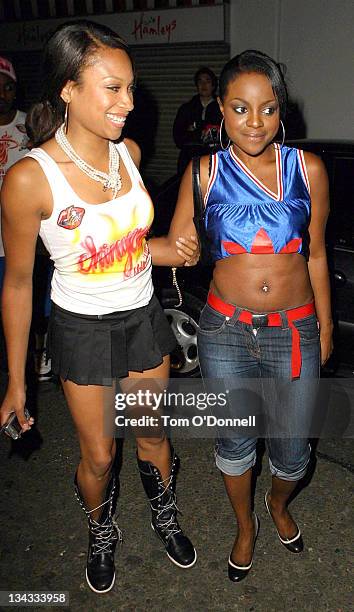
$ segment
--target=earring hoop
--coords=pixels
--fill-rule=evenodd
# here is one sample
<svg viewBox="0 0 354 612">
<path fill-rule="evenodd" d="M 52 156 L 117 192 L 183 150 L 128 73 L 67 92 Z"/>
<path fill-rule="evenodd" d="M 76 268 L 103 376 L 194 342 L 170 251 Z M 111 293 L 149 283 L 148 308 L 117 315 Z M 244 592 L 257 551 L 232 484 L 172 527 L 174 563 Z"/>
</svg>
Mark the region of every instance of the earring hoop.
<svg viewBox="0 0 354 612">
<path fill-rule="evenodd" d="M 280 145 L 282 147 L 283 147 L 285 140 L 285 136 L 286 136 L 285 132 L 285 128 L 282 120 L 280 118 L 280 124 L 282 128 L 282 141 Z"/>
<path fill-rule="evenodd" d="M 232 140 L 228 139 L 228 144 L 225 146 L 223 146 L 222 137 L 222 133 L 224 122 L 224 118 L 223 118 L 220 125 L 219 134 L 219 138 L 220 146 L 222 150 L 226 150 L 230 147 L 231 141 Z"/>
<path fill-rule="evenodd" d="M 68 130 L 68 116 L 69 102 L 66 102 L 65 106 L 64 121 L 64 130 L 66 134 Z"/>
</svg>

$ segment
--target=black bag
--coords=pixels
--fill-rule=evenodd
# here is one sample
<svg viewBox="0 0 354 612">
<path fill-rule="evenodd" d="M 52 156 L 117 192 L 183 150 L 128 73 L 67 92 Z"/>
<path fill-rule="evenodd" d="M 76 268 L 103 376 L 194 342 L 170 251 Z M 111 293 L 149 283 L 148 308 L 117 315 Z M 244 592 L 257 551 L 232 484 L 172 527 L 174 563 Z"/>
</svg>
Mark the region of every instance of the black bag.
<svg viewBox="0 0 354 612">
<path fill-rule="evenodd" d="M 195 226 L 198 238 L 200 251 L 200 255 L 199 264 L 211 266 L 213 263 L 211 255 L 210 242 L 206 232 L 204 214 L 205 212 L 200 183 L 200 157 L 193 157 L 192 162 L 192 179 L 193 191 L 194 213 L 193 221 Z"/>
</svg>

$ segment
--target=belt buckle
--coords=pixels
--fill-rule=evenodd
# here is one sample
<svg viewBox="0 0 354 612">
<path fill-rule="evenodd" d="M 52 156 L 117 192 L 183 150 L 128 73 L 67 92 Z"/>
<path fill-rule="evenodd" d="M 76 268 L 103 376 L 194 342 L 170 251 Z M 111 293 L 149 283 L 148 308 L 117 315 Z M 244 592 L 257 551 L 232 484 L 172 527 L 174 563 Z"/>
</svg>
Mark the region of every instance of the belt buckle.
<svg viewBox="0 0 354 612">
<path fill-rule="evenodd" d="M 255 328 L 268 326 L 268 315 L 266 314 L 252 314 L 252 326 Z"/>
</svg>

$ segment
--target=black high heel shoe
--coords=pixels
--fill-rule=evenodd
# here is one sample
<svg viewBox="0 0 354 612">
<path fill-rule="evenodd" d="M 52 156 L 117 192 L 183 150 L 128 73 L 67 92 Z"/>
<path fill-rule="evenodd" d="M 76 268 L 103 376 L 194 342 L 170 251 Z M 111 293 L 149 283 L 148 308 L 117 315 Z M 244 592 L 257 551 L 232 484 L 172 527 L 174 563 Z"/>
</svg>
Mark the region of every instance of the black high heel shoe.
<svg viewBox="0 0 354 612">
<path fill-rule="evenodd" d="M 233 582 L 239 582 L 243 580 L 247 575 L 252 567 L 253 561 L 253 556 L 255 545 L 259 530 L 259 520 L 255 512 L 253 514 L 255 530 L 255 533 L 253 545 L 251 562 L 247 566 L 237 565 L 231 560 L 231 553 L 228 560 L 228 575 L 229 579 Z"/>
<path fill-rule="evenodd" d="M 282 539 L 276 527 L 278 537 L 280 541 L 284 546 L 288 550 L 293 553 L 299 553 L 303 551 L 304 546 L 302 537 L 300 529 L 295 521 L 297 529 L 295 536 L 290 539 Z M 269 491 L 267 490 L 265 494 L 264 501 L 267 512 L 274 522 L 268 503 L 268 497 Z"/>
</svg>

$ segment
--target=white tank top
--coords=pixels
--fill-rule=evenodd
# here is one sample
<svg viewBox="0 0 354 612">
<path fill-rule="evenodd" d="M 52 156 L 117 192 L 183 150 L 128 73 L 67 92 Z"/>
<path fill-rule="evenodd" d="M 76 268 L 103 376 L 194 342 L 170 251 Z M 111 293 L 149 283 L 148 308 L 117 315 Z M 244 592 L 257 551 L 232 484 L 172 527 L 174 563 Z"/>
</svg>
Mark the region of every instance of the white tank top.
<svg viewBox="0 0 354 612">
<path fill-rule="evenodd" d="M 51 296 L 54 303 L 67 310 L 77 313 L 98 315 L 118 311 L 134 309 L 146 305 L 151 299 L 153 292 L 151 273 L 151 256 L 145 238 L 153 219 L 153 205 L 150 197 L 145 188 L 141 177 L 124 143 L 118 143 L 117 149 L 132 182 L 132 186 L 129 192 L 114 200 L 98 204 L 90 204 L 82 200 L 74 191 L 54 160 L 42 148 L 34 148 L 26 155 L 38 161 L 49 183 L 53 197 L 53 210 L 50 218 L 41 222 L 40 235 L 54 263 L 55 268 L 52 281 Z"/>
</svg>

